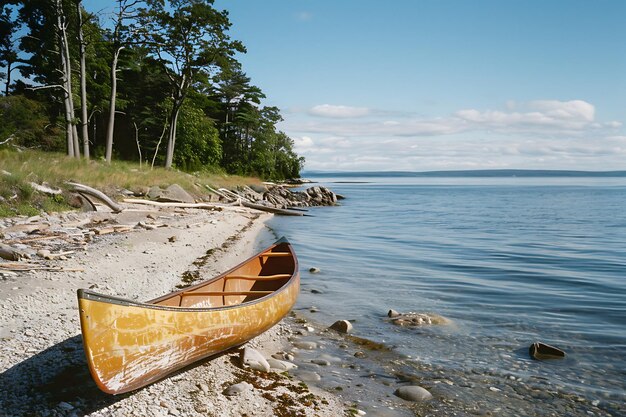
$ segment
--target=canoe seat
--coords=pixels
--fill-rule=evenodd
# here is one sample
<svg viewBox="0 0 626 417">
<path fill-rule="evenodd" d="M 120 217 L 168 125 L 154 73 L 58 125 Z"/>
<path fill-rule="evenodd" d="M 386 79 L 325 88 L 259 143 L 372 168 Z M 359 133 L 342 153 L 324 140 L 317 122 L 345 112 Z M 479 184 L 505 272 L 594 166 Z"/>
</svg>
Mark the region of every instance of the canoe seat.
<svg viewBox="0 0 626 417">
<path fill-rule="evenodd" d="M 258 256 L 262 257 L 290 257 L 293 255 L 289 252 L 266 252 L 268 253 L 263 253 Z"/>
<path fill-rule="evenodd" d="M 267 295 L 272 293 L 275 291 L 209 291 L 207 292 L 200 291 L 196 292 L 187 292 L 179 294 L 181 297 L 188 296 L 230 296 L 251 295 Z"/>
<path fill-rule="evenodd" d="M 225 279 L 241 279 L 246 280 L 265 281 L 276 280 L 289 278 L 293 275 L 290 274 L 277 274 L 273 275 L 264 275 L 260 276 L 256 275 L 230 275 L 225 277 Z"/>
</svg>

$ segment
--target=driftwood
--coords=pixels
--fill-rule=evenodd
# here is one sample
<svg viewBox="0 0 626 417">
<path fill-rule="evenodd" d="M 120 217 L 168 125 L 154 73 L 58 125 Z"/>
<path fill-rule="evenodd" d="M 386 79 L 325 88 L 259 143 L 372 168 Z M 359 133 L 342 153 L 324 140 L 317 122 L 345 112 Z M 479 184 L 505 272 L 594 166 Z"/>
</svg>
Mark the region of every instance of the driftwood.
<svg viewBox="0 0 626 417">
<path fill-rule="evenodd" d="M 8 245 L 0 243 L 0 258 L 13 261 L 18 261 L 23 258 L 27 258 L 28 255 L 21 251 Z"/>
<path fill-rule="evenodd" d="M 96 198 L 103 202 L 106 205 L 111 208 L 114 213 L 119 213 L 123 211 L 123 207 L 118 204 L 110 198 L 100 191 L 85 185 L 77 183 L 71 182 L 65 182 L 72 187 L 72 191 L 74 191 L 82 194 L 86 194 Z"/>
<path fill-rule="evenodd" d="M 232 197 L 228 196 L 223 193 L 219 191 L 214 189 L 208 185 L 205 184 L 205 187 L 211 192 L 223 198 L 228 201 L 232 201 L 233 199 Z"/>
<path fill-rule="evenodd" d="M 16 240 L 20 243 L 27 243 L 46 240 L 63 239 L 64 239 L 65 235 L 49 235 L 47 236 L 43 236 L 32 238 L 31 238 Z"/>
<path fill-rule="evenodd" d="M 252 202 L 247 198 L 242 196 L 230 190 L 224 188 L 220 188 L 219 191 L 227 196 L 232 200 L 243 200 L 248 202 Z"/>
<path fill-rule="evenodd" d="M 205 203 L 182 203 L 162 202 L 158 202 L 149 200 L 137 199 L 124 199 L 123 201 L 126 203 L 141 204 L 157 206 L 162 207 L 190 208 L 196 208 L 201 209 L 221 211 L 222 207 L 217 206 Z"/>
<path fill-rule="evenodd" d="M 294 211 L 286 209 L 282 209 L 251 203 L 245 200 L 241 200 L 241 204 L 245 207 L 252 208 L 258 210 L 280 215 L 299 216 L 303 216 L 306 214 L 298 211 Z"/>
<path fill-rule="evenodd" d="M 47 266 L 39 264 L 19 263 L 0 263 L 0 269 L 4 270 L 13 271 L 22 271 L 41 270 L 57 272 L 84 272 L 84 268 L 69 268 L 53 266 Z"/>
<path fill-rule="evenodd" d="M 76 194 L 80 200 L 81 201 L 82 209 L 85 212 L 93 211 L 97 211 L 97 209 L 94 203 L 90 200 L 86 194 L 81 192 L 77 192 Z"/>
<path fill-rule="evenodd" d="M 96 235 L 103 235 L 113 233 L 119 233 L 128 232 L 132 230 L 132 227 L 119 225 L 119 226 L 108 227 L 99 229 L 92 229 Z"/>
<path fill-rule="evenodd" d="M 38 184 L 34 182 L 30 182 L 30 186 L 35 190 L 42 193 L 50 195 L 58 195 L 62 193 L 62 190 L 58 189 L 54 189 L 50 187 L 43 185 Z"/>
</svg>

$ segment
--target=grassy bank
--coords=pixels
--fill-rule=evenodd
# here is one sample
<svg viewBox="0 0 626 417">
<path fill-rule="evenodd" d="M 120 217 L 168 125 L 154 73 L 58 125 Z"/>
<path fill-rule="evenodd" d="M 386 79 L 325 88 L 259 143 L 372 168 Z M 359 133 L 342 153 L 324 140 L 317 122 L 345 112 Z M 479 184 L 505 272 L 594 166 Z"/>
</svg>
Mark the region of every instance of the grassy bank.
<svg viewBox="0 0 626 417">
<path fill-rule="evenodd" d="M 35 215 L 41 212 L 61 211 L 71 209 L 68 193 L 52 196 L 35 191 L 30 183 L 46 183 L 49 187 L 67 190 L 66 181 L 78 182 L 99 189 L 113 198 L 121 196 L 120 191 L 124 189 L 136 192 L 143 191 L 152 186 L 166 187 L 172 184 L 178 184 L 196 197 L 202 198 L 210 194 L 204 186 L 232 188 L 242 185 L 259 183 L 258 179 L 234 176 L 213 172 L 205 172 L 190 174 L 158 167 L 152 169 L 144 164 L 141 169 L 137 163 L 115 161 L 110 164 L 93 160 L 89 161 L 70 158 L 62 154 L 27 150 L 22 152 L 6 149 L 0 149 L 0 217 L 8 217 L 18 215 Z"/>
</svg>

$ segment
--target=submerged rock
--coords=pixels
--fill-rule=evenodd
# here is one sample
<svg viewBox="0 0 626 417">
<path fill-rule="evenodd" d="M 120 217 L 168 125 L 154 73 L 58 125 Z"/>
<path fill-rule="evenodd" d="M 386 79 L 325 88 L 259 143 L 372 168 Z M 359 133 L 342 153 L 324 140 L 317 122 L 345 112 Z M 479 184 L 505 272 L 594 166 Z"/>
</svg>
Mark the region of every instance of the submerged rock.
<svg viewBox="0 0 626 417">
<path fill-rule="evenodd" d="M 398 313 L 391 309 L 388 315 L 392 324 L 403 326 L 412 326 L 414 327 L 428 325 L 441 325 L 448 324 L 449 320 L 441 316 L 435 314 L 410 312 L 406 313 L 399 313 L 393 316 L 391 312 Z"/>
</svg>

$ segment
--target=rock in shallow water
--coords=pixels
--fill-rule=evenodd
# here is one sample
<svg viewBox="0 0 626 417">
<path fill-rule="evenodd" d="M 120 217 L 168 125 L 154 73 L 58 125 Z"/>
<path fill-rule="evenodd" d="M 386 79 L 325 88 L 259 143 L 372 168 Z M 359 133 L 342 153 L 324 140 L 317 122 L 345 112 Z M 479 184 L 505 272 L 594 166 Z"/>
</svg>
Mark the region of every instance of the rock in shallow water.
<svg viewBox="0 0 626 417">
<path fill-rule="evenodd" d="M 293 343 L 294 347 L 301 349 L 309 350 L 313 350 L 318 348 L 318 346 L 316 342 L 308 341 L 297 341 Z"/>
<path fill-rule="evenodd" d="M 321 376 L 318 373 L 310 371 L 301 371 L 303 372 L 299 372 L 296 376 L 297 378 L 304 382 L 316 382 L 321 380 Z"/>
<path fill-rule="evenodd" d="M 401 313 L 397 315 L 392 316 L 390 315 L 392 311 L 391 310 L 388 314 L 393 324 L 401 326 L 409 326 L 416 327 L 414 326 L 435 325 L 444 325 L 449 323 L 449 320 L 441 316 L 435 314 L 427 313 L 414 313 L 416 312 Z"/>
<path fill-rule="evenodd" d="M 330 327 L 330 329 L 332 329 L 341 333 L 348 333 L 352 331 L 353 327 L 351 323 L 347 320 L 340 320 L 333 323 Z"/>
<path fill-rule="evenodd" d="M 427 390 L 419 386 L 405 386 L 397 389 L 393 394 L 407 401 L 416 402 L 430 400 L 433 396 Z"/>
</svg>

